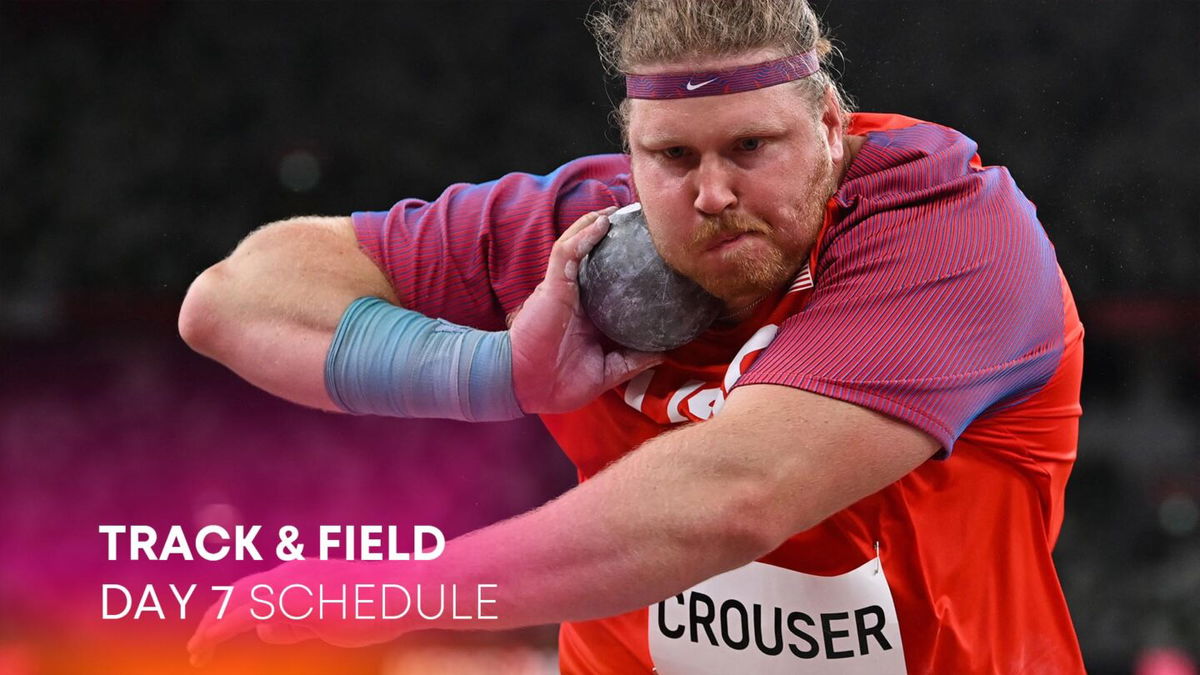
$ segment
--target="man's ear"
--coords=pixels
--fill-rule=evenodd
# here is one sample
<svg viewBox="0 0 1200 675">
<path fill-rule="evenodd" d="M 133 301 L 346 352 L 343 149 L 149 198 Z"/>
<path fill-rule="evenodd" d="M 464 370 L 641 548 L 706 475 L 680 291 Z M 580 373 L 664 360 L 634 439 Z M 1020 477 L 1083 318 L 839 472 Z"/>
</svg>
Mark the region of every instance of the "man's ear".
<svg viewBox="0 0 1200 675">
<path fill-rule="evenodd" d="M 832 164 L 836 166 L 841 162 L 844 156 L 844 147 L 843 143 L 844 135 L 844 115 L 832 86 L 827 86 L 824 93 L 822 106 L 821 125 L 828 144 Z"/>
</svg>

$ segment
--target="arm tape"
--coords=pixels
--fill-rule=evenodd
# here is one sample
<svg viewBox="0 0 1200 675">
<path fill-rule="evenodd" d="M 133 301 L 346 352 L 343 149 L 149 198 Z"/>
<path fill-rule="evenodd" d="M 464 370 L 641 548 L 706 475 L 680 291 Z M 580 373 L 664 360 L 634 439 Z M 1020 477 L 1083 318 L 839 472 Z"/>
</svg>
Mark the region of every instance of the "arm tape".
<svg viewBox="0 0 1200 675">
<path fill-rule="evenodd" d="M 474 421 L 494 421 L 515 419 L 523 415 L 513 391 L 510 340 L 507 331 L 493 332 L 478 330 L 431 318 L 374 297 L 362 297 L 351 303 L 341 318 L 325 361 L 325 386 L 330 399 L 345 412 L 413 418 L 441 418 Z"/>
</svg>

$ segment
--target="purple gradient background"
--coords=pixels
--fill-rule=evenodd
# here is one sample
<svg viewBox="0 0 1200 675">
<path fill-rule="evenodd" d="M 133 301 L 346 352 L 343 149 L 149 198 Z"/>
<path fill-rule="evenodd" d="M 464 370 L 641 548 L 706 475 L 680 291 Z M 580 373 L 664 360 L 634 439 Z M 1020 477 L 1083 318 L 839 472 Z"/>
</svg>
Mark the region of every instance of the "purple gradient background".
<svg viewBox="0 0 1200 675">
<path fill-rule="evenodd" d="M 161 320 L 157 326 L 109 330 L 58 342 L 5 343 L 5 385 L 0 394 L 0 452 L 5 470 L 0 478 L 0 519 L 6 552 L 0 559 L 0 633 L 8 637 L 8 649 L 56 634 L 64 646 L 77 636 L 186 636 L 216 594 L 205 589 L 278 564 L 274 549 L 280 525 L 296 525 L 311 555 L 319 525 L 396 524 L 403 534 L 413 524 L 435 525 L 449 538 L 536 506 L 572 485 L 575 472 L 535 419 L 488 425 L 336 415 L 302 408 L 256 390 L 216 364 L 190 352 Z M 256 542 L 264 561 L 130 561 L 121 550 L 117 561 L 108 561 L 100 524 L 153 525 L 164 535 L 169 525 L 182 524 L 191 533 L 209 523 L 263 525 Z M 137 594 L 145 583 L 159 584 L 166 619 L 101 621 L 100 591 L 102 583 L 122 583 Z M 165 584 L 201 584 L 182 623 Z M 12 672 L 47 672 L 24 668 Z"/>
</svg>

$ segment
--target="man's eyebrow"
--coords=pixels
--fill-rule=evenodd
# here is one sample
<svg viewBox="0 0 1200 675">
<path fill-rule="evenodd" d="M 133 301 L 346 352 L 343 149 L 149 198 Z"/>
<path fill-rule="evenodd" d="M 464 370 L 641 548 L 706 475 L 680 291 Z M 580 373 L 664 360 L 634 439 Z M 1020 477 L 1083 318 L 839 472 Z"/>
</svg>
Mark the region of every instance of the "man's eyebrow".
<svg viewBox="0 0 1200 675">
<path fill-rule="evenodd" d="M 787 127 L 783 125 L 764 123 L 756 123 L 744 126 L 734 130 L 731 136 L 735 138 L 740 138 L 760 136 L 778 136 L 787 132 Z"/>
<path fill-rule="evenodd" d="M 639 145 L 650 147 L 671 147 L 685 145 L 686 143 L 676 136 L 671 134 L 657 133 L 651 133 L 632 139 Z"/>
</svg>

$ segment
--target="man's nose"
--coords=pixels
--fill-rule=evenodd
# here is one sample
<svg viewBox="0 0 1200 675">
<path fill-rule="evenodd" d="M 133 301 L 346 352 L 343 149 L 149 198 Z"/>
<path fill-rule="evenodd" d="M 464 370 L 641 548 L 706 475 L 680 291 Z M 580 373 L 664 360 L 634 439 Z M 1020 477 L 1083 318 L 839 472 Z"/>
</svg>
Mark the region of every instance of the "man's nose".
<svg viewBox="0 0 1200 675">
<path fill-rule="evenodd" d="M 696 197 L 693 205 L 697 210 L 707 215 L 717 215 L 726 209 L 736 205 L 737 199 L 733 178 L 728 168 L 722 165 L 721 159 L 704 158 L 695 170 L 694 175 Z"/>
</svg>

